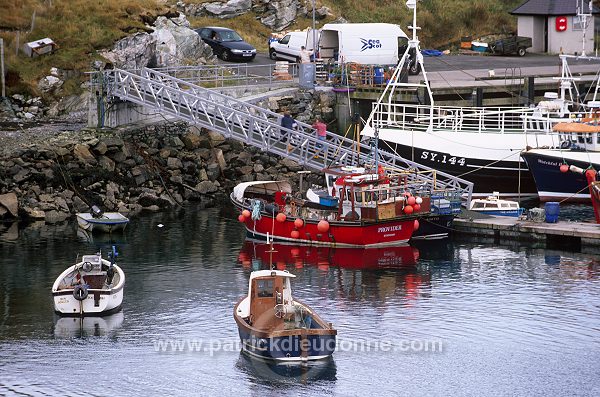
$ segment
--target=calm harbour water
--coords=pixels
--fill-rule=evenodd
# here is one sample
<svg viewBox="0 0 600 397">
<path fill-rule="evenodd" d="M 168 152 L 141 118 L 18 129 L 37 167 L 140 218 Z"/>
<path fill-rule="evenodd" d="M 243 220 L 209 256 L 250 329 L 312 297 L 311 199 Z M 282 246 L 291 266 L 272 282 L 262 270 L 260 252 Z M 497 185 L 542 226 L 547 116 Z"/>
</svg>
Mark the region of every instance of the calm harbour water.
<svg viewBox="0 0 600 397">
<path fill-rule="evenodd" d="M 29 227 L 21 230 L 0 225 L 0 395 L 93 395 L 97 396 L 182 395 L 340 395 L 600 395 L 598 368 L 600 361 L 600 258 L 587 254 L 545 250 L 528 246 L 505 246 L 463 241 L 425 243 L 412 247 L 365 251 L 313 249 L 278 246 L 271 259 L 263 244 L 244 243 L 244 231 L 230 208 L 219 210 L 194 210 L 145 215 L 132 221 L 123 236 L 116 237 L 120 264 L 127 274 L 123 312 L 103 319 L 59 319 L 53 312 L 50 290 L 55 278 L 80 255 L 108 249 L 111 243 L 107 237 L 78 235 L 74 225 Z M 308 366 L 274 366 L 240 355 L 236 326 L 231 314 L 234 305 L 246 292 L 251 269 L 267 266 L 269 262 L 296 275 L 292 292 L 338 328 L 339 349 L 330 361 Z M 423 351 L 427 345 L 443 351 Z"/>
</svg>

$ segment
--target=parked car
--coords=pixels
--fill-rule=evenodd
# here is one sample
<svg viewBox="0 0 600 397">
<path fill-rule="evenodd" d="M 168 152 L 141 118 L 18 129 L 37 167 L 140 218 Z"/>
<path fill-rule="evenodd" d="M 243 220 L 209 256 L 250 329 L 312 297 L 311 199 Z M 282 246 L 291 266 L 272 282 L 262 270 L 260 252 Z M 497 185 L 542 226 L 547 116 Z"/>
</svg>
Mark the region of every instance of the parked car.
<svg viewBox="0 0 600 397">
<path fill-rule="evenodd" d="M 302 46 L 306 46 L 307 40 L 307 31 L 302 31 L 298 32 L 290 32 L 277 41 L 270 42 L 269 57 L 274 60 L 279 59 L 285 59 L 294 62 L 300 62 L 300 54 Z"/>
<path fill-rule="evenodd" d="M 256 55 L 256 49 L 251 45 L 244 41 L 242 37 L 235 31 L 227 28 L 217 27 L 206 27 L 195 30 L 200 36 L 204 42 L 208 44 L 212 49 L 214 54 L 222 60 L 227 61 L 236 59 L 248 61 L 252 61 Z"/>
</svg>

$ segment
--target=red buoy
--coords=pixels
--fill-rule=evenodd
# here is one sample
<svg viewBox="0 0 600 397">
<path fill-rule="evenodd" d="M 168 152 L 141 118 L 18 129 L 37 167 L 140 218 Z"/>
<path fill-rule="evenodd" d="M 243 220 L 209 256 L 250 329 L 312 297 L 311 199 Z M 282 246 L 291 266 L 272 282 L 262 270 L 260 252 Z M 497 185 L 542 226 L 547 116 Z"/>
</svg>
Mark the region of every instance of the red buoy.
<svg viewBox="0 0 600 397">
<path fill-rule="evenodd" d="M 411 196 L 407 198 L 407 202 L 409 206 L 410 204 L 411 206 L 415 204 L 416 202 L 416 201 L 415 197 Z"/>
<path fill-rule="evenodd" d="M 249 218 L 251 216 L 251 212 L 249 210 L 245 209 L 242 211 L 242 215 L 246 218 Z"/>
<path fill-rule="evenodd" d="M 419 226 L 419 222 L 416 218 L 414 221 L 414 229 L 415 231 L 418 230 L 420 225 Z"/>
<path fill-rule="evenodd" d="M 560 167 L 560 172 L 564 173 L 568 172 L 569 168 L 570 167 L 566 164 L 561 164 Z"/>
<path fill-rule="evenodd" d="M 406 197 L 410 197 L 413 195 L 409 192 L 405 192 L 402 194 Z"/>
<path fill-rule="evenodd" d="M 291 248 L 290 252 L 293 257 L 298 257 L 300 254 L 300 249 L 296 247 L 292 248 Z"/>
<path fill-rule="evenodd" d="M 420 211 L 421 207 L 421 205 L 417 203 L 413 206 L 414 212 Z"/>
<path fill-rule="evenodd" d="M 329 225 L 330 226 L 328 221 L 324 219 L 323 219 L 318 223 L 317 227 L 318 231 L 322 233 L 326 233 L 329 229 Z"/>
<path fill-rule="evenodd" d="M 298 218 L 296 220 L 295 218 L 294 224 L 297 229 L 298 227 L 298 229 L 303 227 L 304 223 L 304 221 L 302 219 Z"/>
<path fill-rule="evenodd" d="M 294 229 L 291 233 L 291 237 L 295 239 L 299 238 L 300 234 L 299 231 L 295 230 Z"/>
<path fill-rule="evenodd" d="M 286 218 L 287 218 L 285 214 L 283 213 L 278 213 L 276 217 L 276 220 L 279 222 L 285 222 Z"/>
<path fill-rule="evenodd" d="M 404 211 L 406 215 L 411 214 L 414 212 L 414 208 L 410 205 L 408 205 L 404 207 Z"/>
<path fill-rule="evenodd" d="M 238 217 L 238 221 L 242 223 L 245 222 L 245 218 L 246 219 L 241 213 Z"/>
</svg>

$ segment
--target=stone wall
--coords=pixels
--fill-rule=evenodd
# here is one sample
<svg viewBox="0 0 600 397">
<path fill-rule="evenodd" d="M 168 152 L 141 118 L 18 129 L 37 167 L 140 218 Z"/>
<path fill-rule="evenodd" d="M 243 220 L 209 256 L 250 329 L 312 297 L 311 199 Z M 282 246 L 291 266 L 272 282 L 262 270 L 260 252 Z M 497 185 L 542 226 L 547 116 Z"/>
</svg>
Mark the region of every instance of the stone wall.
<svg viewBox="0 0 600 397">
<path fill-rule="evenodd" d="M 64 132 L 38 142 L 22 144 L 0 155 L 0 219 L 17 219 L 44 220 L 48 223 L 61 222 L 79 212 L 88 211 L 90 205 L 97 205 L 105 211 L 117 211 L 133 216 L 144 210 L 154 211 L 196 201 L 206 208 L 221 204 L 228 205 L 228 195 L 236 184 L 243 181 L 285 179 L 297 186 L 298 174 L 302 167 L 293 161 L 268 154 L 258 148 L 248 147 L 241 143 L 226 139 L 219 134 L 182 123 L 159 124 L 108 130 L 85 129 L 80 131 Z"/>
</svg>

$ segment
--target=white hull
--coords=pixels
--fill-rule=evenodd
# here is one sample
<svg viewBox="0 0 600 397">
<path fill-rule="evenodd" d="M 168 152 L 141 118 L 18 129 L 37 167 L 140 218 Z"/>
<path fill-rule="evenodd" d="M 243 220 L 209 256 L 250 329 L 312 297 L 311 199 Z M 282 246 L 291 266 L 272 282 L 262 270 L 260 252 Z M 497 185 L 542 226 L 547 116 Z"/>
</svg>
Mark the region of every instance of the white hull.
<svg viewBox="0 0 600 397">
<path fill-rule="evenodd" d="M 408 159 L 417 162 L 428 160 L 439 163 L 439 169 L 444 169 L 444 165 L 459 165 L 464 164 L 465 172 L 469 171 L 481 164 L 489 164 L 487 168 L 502 169 L 510 169 L 507 167 L 498 166 L 492 162 L 507 162 L 522 163 L 522 168 L 527 169 L 520 156 L 520 152 L 528 147 L 553 147 L 558 145 L 557 135 L 547 134 L 502 133 L 498 131 L 480 132 L 465 132 L 448 130 L 418 131 L 407 131 L 391 128 L 379 128 L 379 139 L 395 144 L 421 149 L 417 157 Z M 470 164 L 469 159 L 478 160 L 476 165 Z"/>
<path fill-rule="evenodd" d="M 89 294 L 86 299 L 79 301 L 72 295 L 53 295 L 55 311 L 61 314 L 76 315 L 89 315 L 108 314 L 120 309 L 123 299 L 123 289 L 117 292 L 109 295 L 100 295 L 98 305 L 96 306 L 94 294 L 104 290 L 89 289 Z"/>
<path fill-rule="evenodd" d="M 108 233 L 121 230 L 125 228 L 129 221 L 129 219 L 121 214 L 116 212 L 114 213 L 105 213 L 100 217 L 95 217 L 90 213 L 78 213 L 76 214 L 79 227 L 90 232 L 95 231 L 99 231 Z"/>
</svg>

